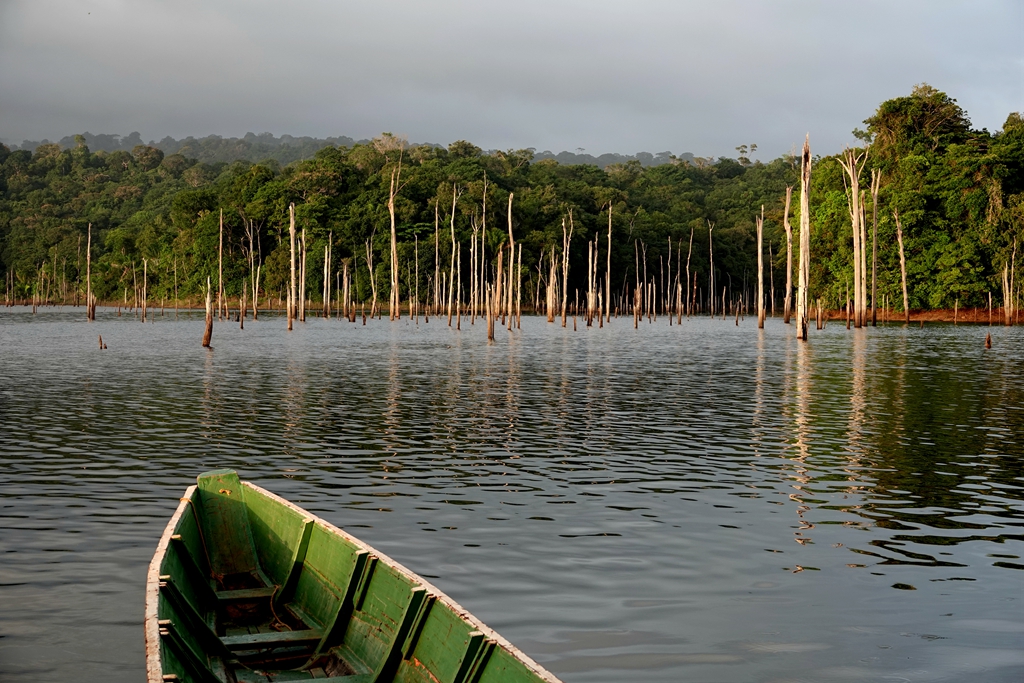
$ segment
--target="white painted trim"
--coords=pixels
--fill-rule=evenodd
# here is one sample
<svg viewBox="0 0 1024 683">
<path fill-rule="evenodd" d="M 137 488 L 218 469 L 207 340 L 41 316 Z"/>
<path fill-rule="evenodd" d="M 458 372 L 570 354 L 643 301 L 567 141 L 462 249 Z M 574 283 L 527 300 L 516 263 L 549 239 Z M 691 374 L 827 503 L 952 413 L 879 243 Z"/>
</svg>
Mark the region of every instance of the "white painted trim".
<svg viewBox="0 0 1024 683">
<path fill-rule="evenodd" d="M 145 624 L 144 622 L 147 677 L 147 683 L 163 683 L 163 669 L 160 654 L 159 617 L 158 616 L 160 569 L 172 536 L 175 532 L 184 511 L 193 497 L 197 486 L 193 485 L 188 488 L 174 513 L 170 519 L 159 541 L 147 574 L 145 609 Z"/>
</svg>

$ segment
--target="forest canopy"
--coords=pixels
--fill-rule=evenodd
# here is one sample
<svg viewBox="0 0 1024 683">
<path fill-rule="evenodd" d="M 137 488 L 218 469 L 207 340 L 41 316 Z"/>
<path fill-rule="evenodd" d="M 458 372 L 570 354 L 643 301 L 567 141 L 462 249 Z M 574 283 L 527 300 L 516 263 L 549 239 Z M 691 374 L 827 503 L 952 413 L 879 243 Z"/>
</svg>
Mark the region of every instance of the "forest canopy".
<svg viewBox="0 0 1024 683">
<path fill-rule="evenodd" d="M 211 275 L 216 282 L 221 215 L 224 228 L 224 283 L 229 296 L 238 295 L 253 263 L 262 264 L 262 294 L 277 297 L 287 281 L 289 204 L 295 204 L 297 226 L 306 230 L 309 255 L 316 258 L 330 242 L 333 278 L 345 261 L 353 274 L 356 301 L 370 297 L 370 275 L 386 301 L 391 281 L 389 193 L 396 164 L 401 164 L 400 188 L 394 198 L 400 297 L 428 294 L 436 256 L 446 263 L 452 248 L 449 228 L 454 225 L 456 243 L 468 244 L 474 229 L 483 229 L 486 259 L 508 240 L 507 203 L 513 192 L 512 231 L 522 250 L 523 280 L 535 288 L 545 272 L 538 260 L 562 251 L 562 222 L 571 208 L 576 232 L 570 248 L 569 289 L 585 290 L 589 240 L 606 235 L 611 211 L 612 292 L 630 292 L 645 261 L 649 279 L 666 267 L 671 243 L 673 267 L 686 258 L 692 237 L 691 267 L 705 287 L 709 276 L 709 228 L 713 225 L 715 281 L 736 297 L 751 290 L 757 273 L 755 218 L 764 206 L 766 250 L 771 246 L 769 272 L 780 300 L 786 257 L 783 209 L 787 186 L 798 186 L 799 159 L 787 155 L 766 163 L 750 161 L 742 147 L 738 158 L 666 157 L 654 165 L 635 159 L 602 167 L 538 159 L 533 149 L 486 152 L 469 142 L 412 146 L 386 134 L 376 140 L 322 145 L 302 160 L 284 164 L 271 160 L 204 161 L 185 144 L 173 154 L 140 142 L 129 149 L 93 150 L 81 135 L 71 145 L 43 144 L 30 151 L 0 147 L 0 268 L 19 299 L 46 284 L 84 293 L 86 237 L 91 225 L 92 287 L 101 300 L 120 299 L 146 261 L 149 298 L 171 297 L 175 281 L 181 297 L 197 297 Z M 925 84 L 905 96 L 883 102 L 855 133 L 866 158 L 863 174 L 881 173 L 877 207 L 868 198 L 866 214 L 877 219 L 878 296 L 901 302 L 894 210 L 901 217 L 911 308 L 928 309 L 985 305 L 989 291 L 998 299 L 1005 265 L 1015 265 L 1015 249 L 1024 221 L 1024 118 L 1012 112 L 999 132 L 973 129 L 967 113 L 951 97 Z M 853 274 L 849 190 L 837 150 L 830 156 L 814 158 L 811 199 L 811 298 L 841 307 Z M 324 276 L 322 267 L 309 267 L 306 290 L 317 301 Z M 598 240 L 599 258 L 604 263 L 607 242 Z M 789 219 L 798 226 L 797 207 Z"/>
</svg>

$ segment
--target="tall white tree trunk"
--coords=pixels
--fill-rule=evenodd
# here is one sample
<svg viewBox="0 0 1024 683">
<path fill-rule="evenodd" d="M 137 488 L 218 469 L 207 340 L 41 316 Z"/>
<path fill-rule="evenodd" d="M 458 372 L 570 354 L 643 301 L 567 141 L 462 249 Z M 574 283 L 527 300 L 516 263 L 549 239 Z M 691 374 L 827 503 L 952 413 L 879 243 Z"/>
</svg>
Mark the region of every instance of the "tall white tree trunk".
<svg viewBox="0 0 1024 683">
<path fill-rule="evenodd" d="M 757 239 L 758 274 L 757 283 L 757 299 L 758 325 L 759 329 L 764 327 L 765 314 L 764 297 L 764 287 L 763 276 L 764 272 L 763 255 L 763 226 L 764 218 L 763 216 L 764 208 L 762 204 L 761 211 L 761 215 L 756 217 Z"/>
<path fill-rule="evenodd" d="M 811 171 L 811 154 L 808 135 L 805 140 L 802 152 L 801 177 L 800 216 L 800 255 L 798 273 L 797 313 L 797 338 L 806 341 L 808 333 L 809 313 L 809 291 L 810 237 L 810 217 L 809 202 Z"/>
<path fill-rule="evenodd" d="M 292 331 L 295 314 L 296 284 L 296 260 L 295 256 L 296 238 L 295 215 L 295 204 L 290 202 L 289 211 L 290 220 L 289 224 L 290 246 L 290 284 L 288 292 L 287 313 L 287 329 Z"/>
<path fill-rule="evenodd" d="M 903 303 L 905 321 L 908 325 L 910 321 L 909 301 L 906 270 L 906 262 L 902 227 L 898 212 L 894 209 L 893 214 L 897 227 L 897 235 L 901 272 L 901 276 Z"/>
<path fill-rule="evenodd" d="M 784 214 L 784 227 L 786 234 L 787 257 L 786 260 L 786 283 L 784 293 L 784 323 L 789 324 L 792 311 L 792 299 L 793 283 L 792 279 L 793 269 L 793 241 L 792 226 L 789 219 L 791 202 L 792 186 L 786 187 L 786 194 Z"/>
</svg>

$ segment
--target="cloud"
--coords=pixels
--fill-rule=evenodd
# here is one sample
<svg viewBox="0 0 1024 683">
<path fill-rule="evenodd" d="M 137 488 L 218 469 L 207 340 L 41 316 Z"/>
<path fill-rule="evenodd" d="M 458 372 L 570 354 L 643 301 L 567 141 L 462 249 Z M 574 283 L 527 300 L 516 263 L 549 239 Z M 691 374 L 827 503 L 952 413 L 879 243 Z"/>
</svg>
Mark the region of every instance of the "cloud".
<svg viewBox="0 0 1024 683">
<path fill-rule="evenodd" d="M 757 142 L 764 158 L 787 152 L 809 132 L 816 147 L 829 152 L 852 140 L 849 133 L 886 98 L 907 94 L 915 83 L 926 81 L 958 98 L 977 125 L 998 128 L 1009 111 L 1024 108 L 1024 63 L 1020 38 L 1024 23 L 1024 5 L 1014 2 L 871 1 L 854 3 L 787 0 L 771 3 L 731 0 L 712 2 L 522 0 L 515 3 L 415 0 L 281 3 L 227 0 L 36 0 L 4 3 L 0 21 L 0 135 L 9 140 L 55 138 L 74 132 L 142 132 L 145 138 L 268 131 L 300 135 L 370 137 L 385 129 L 440 143 L 465 137 L 486 148 L 586 149 L 591 152 L 688 151 L 703 155 L 731 154 L 737 144 Z"/>
</svg>

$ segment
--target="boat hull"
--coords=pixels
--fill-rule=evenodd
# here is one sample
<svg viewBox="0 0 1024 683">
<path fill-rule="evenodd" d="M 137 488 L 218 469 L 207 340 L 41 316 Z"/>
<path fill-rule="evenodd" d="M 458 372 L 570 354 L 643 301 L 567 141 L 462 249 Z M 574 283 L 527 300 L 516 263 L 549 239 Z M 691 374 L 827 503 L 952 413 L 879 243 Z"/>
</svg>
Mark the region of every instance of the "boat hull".
<svg viewBox="0 0 1024 683">
<path fill-rule="evenodd" d="M 337 683 L 558 683 L 558 679 L 421 577 L 344 531 L 256 485 L 240 481 L 233 471 L 221 470 L 200 475 L 197 486 L 188 488 L 159 542 L 147 576 L 145 627 L 148 683 L 250 683 L 317 679 Z"/>
</svg>

